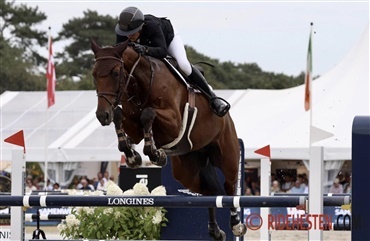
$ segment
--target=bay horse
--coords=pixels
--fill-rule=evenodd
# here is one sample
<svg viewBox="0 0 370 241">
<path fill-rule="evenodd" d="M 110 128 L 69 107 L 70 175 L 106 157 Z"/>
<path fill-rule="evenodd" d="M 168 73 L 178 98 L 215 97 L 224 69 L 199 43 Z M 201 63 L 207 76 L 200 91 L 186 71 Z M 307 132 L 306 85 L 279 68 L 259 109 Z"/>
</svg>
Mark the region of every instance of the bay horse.
<svg viewBox="0 0 370 241">
<path fill-rule="evenodd" d="M 132 148 L 132 144 L 137 144 L 144 139 L 144 148 L 143 153 L 148 156 L 152 163 L 161 166 L 166 164 L 167 156 L 170 156 L 174 178 L 191 191 L 203 195 L 235 195 L 238 178 L 238 170 L 240 154 L 239 143 L 233 121 L 229 113 L 222 117 L 216 116 L 210 108 L 208 100 L 203 94 L 192 91 L 192 87 L 185 84 L 164 61 L 136 53 L 127 41 L 113 47 L 111 46 L 102 48 L 92 40 L 91 48 L 95 56 L 95 62 L 92 74 L 94 78 L 98 99 L 96 117 L 103 126 L 110 125 L 113 121 L 117 133 L 119 150 L 125 153 L 128 166 L 132 168 L 140 167 L 142 161 L 140 155 Z M 225 240 L 225 233 L 219 227 L 216 221 L 216 208 L 209 208 L 208 234 L 215 240 Z M 246 227 L 240 220 L 235 208 L 230 208 L 230 226 L 235 236 L 243 236 L 246 232 Z M 218 180 L 215 167 L 220 168 L 225 178 L 223 188 Z"/>
</svg>

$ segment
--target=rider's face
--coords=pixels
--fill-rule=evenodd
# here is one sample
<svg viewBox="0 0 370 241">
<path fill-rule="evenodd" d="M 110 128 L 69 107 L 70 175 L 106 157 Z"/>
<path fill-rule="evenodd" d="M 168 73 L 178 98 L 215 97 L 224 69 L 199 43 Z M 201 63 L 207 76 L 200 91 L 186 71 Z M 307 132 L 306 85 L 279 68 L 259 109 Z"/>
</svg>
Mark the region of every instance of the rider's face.
<svg viewBox="0 0 370 241">
<path fill-rule="evenodd" d="M 129 35 L 128 36 L 129 40 L 132 42 L 136 42 L 138 39 L 140 35 L 140 31 L 137 32 L 133 34 Z"/>
</svg>

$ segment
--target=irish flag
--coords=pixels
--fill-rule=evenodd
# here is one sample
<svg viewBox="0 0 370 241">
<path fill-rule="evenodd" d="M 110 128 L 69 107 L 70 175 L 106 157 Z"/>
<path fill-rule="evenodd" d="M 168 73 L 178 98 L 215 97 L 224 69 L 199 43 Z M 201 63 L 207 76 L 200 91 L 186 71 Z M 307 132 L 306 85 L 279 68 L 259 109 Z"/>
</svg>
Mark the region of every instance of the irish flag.
<svg viewBox="0 0 370 241">
<path fill-rule="evenodd" d="M 312 26 L 313 24 L 311 22 L 311 28 L 310 32 L 308 48 L 307 59 L 307 63 L 305 79 L 305 91 L 304 106 L 306 111 L 310 110 L 311 106 L 312 96 Z"/>
<path fill-rule="evenodd" d="M 56 78 L 54 62 L 53 56 L 52 45 L 52 40 L 50 36 L 49 38 L 49 56 L 47 70 L 46 74 L 47 84 L 47 94 L 48 108 L 54 104 L 55 104 L 55 90 Z"/>
</svg>

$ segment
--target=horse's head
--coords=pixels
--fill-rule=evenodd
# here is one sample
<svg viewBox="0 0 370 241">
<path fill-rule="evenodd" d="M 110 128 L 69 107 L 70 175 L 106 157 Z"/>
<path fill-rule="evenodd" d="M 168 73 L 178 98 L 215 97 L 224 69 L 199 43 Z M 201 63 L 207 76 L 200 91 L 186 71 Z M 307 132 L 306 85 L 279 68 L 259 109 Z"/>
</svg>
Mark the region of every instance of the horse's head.
<svg viewBox="0 0 370 241">
<path fill-rule="evenodd" d="M 127 41 L 114 47 L 107 47 L 101 48 L 95 41 L 91 40 L 91 48 L 94 53 L 96 62 L 94 66 L 92 74 L 94 78 L 94 85 L 95 83 L 98 99 L 98 103 L 96 113 L 97 118 L 103 126 L 111 123 L 113 119 L 113 109 L 117 107 L 121 98 L 124 79 L 124 73 L 122 55 L 127 47 Z"/>
</svg>

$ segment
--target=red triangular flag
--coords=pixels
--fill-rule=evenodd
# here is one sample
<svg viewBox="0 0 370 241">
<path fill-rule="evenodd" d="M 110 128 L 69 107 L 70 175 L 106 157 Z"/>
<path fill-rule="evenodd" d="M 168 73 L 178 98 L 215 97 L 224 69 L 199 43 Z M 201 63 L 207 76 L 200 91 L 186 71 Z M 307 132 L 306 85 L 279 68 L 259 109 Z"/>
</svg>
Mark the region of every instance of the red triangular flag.
<svg viewBox="0 0 370 241">
<path fill-rule="evenodd" d="M 268 145 L 255 151 L 255 153 L 265 156 L 269 157 L 269 158 L 271 157 L 270 150 L 270 145 Z"/>
<path fill-rule="evenodd" d="M 15 145 L 22 146 L 24 149 L 24 153 L 26 153 L 25 145 L 24 136 L 23 130 L 20 131 L 5 139 L 4 138 L 4 142 L 7 142 Z"/>
</svg>

